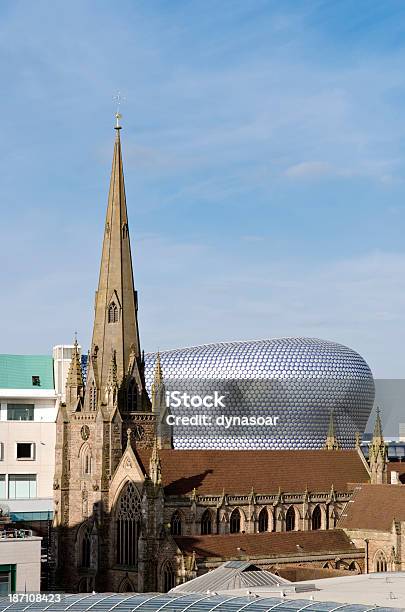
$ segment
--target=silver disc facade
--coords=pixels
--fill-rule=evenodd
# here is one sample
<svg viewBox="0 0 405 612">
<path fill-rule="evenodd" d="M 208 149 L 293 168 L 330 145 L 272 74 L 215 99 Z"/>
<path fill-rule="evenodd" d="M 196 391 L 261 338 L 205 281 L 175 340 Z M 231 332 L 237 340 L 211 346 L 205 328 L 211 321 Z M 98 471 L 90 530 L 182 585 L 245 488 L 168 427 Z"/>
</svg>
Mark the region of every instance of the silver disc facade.
<svg viewBox="0 0 405 612">
<path fill-rule="evenodd" d="M 171 415 L 178 418 L 173 430 L 175 448 L 190 449 L 316 449 L 324 445 L 332 411 L 339 445 L 343 448 L 354 447 L 356 432 L 363 434 L 373 405 L 375 391 L 373 378 L 370 368 L 361 356 L 350 348 L 334 342 L 311 338 L 294 337 L 242 342 L 218 343 L 161 352 L 162 371 L 169 399 L 184 394 L 196 398 L 225 398 L 215 407 L 198 406 L 198 399 L 190 406 L 190 400 L 170 408 Z M 145 377 L 149 393 L 152 381 L 156 356 L 150 353 L 146 355 Z M 200 417 L 194 425 L 184 424 L 184 417 Z"/>
</svg>

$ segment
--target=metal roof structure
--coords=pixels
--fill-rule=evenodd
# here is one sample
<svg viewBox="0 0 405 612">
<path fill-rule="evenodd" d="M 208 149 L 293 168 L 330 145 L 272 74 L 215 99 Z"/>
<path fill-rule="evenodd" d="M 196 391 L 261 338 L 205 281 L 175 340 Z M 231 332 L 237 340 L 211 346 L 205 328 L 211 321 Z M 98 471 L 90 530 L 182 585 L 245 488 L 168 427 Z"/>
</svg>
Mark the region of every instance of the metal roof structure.
<svg viewBox="0 0 405 612">
<path fill-rule="evenodd" d="M 43 355 L 22 355 L 0 354 L 0 389 L 11 389 L 54 390 L 53 360 L 51 356 Z M 33 377 L 39 377 L 39 381 L 35 385 Z"/>
<path fill-rule="evenodd" d="M 367 612 L 375 609 L 381 612 L 398 612 L 404 608 L 381 607 L 366 605 L 341 604 L 330 602 L 318 602 L 307 600 L 288 600 L 279 597 L 275 598 L 240 596 L 223 596 L 208 594 L 121 594 L 82 594 L 62 595 L 60 600 L 55 596 L 51 599 L 51 594 L 22 593 L 14 595 L 18 602 L 11 602 L 8 595 L 0 598 L 0 612 L 141 612 L 243 612 L 269 612 L 274 610 L 278 612 L 329 612 Z"/>
<path fill-rule="evenodd" d="M 260 587 L 273 587 L 283 585 L 291 585 L 290 581 L 284 579 L 258 567 L 249 561 L 228 561 L 215 569 L 192 580 L 177 586 L 170 591 L 172 593 L 202 593 L 210 591 L 214 592 L 245 588 Z"/>
</svg>

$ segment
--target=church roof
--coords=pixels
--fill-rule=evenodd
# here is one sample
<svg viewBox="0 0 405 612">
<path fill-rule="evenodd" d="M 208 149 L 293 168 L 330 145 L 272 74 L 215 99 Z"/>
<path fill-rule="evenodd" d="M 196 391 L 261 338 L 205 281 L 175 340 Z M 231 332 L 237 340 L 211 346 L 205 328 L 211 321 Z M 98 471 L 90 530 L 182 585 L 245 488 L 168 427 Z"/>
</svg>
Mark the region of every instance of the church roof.
<svg viewBox="0 0 405 612">
<path fill-rule="evenodd" d="M 39 390 L 43 389 L 54 390 L 53 360 L 51 356 L 43 355 L 20 355 L 0 354 L 0 388 L 7 389 L 26 389 Z"/>
<path fill-rule="evenodd" d="M 290 581 L 273 574 L 256 566 L 249 561 L 236 560 L 225 562 L 215 569 L 192 580 L 174 587 L 170 592 L 179 592 L 188 593 L 198 592 L 203 593 L 209 591 L 226 591 L 236 589 L 254 587 L 272 587 L 290 583 Z"/>
<path fill-rule="evenodd" d="M 347 505 L 339 521 L 339 527 L 346 529 L 354 529 L 387 531 L 391 530 L 393 520 L 405 521 L 405 487 L 401 485 L 378 484 L 378 485 L 367 484 L 356 488 L 353 498 Z"/>
<path fill-rule="evenodd" d="M 277 493 L 280 488 L 282 492 L 303 492 L 306 488 L 310 492 L 328 492 L 333 487 L 335 491 L 349 491 L 348 483 L 362 483 L 370 481 L 368 472 L 356 450 L 235 450 L 179 450 L 163 449 L 158 451 L 162 467 L 162 481 L 166 495 L 181 495 L 190 494 L 194 488 L 199 495 L 214 494 L 219 495 L 223 490 L 228 494 L 249 494 L 253 489 L 256 494 L 266 494 Z M 146 472 L 149 465 L 150 451 L 140 450 L 139 454 Z"/>
<path fill-rule="evenodd" d="M 174 537 L 180 550 L 190 555 L 194 552 L 197 558 L 226 558 L 231 559 L 246 555 L 253 558 L 264 557 L 268 558 L 285 556 L 302 557 L 317 553 L 324 554 L 360 551 L 352 543 L 343 530 L 320 530 L 312 531 L 269 532 L 250 534 L 245 533 L 201 536 L 184 536 Z"/>
</svg>

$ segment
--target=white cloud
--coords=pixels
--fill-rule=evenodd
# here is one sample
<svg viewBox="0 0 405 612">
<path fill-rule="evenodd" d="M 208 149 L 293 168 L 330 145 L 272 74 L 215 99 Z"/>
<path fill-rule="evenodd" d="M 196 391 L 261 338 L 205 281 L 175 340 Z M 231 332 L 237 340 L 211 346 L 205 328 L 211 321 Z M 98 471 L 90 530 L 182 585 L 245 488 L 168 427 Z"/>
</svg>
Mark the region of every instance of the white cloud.
<svg viewBox="0 0 405 612">
<path fill-rule="evenodd" d="M 285 174 L 287 177 L 297 179 L 318 177 L 327 176 L 333 174 L 333 169 L 329 163 L 318 161 L 309 161 L 296 164 L 289 167 L 285 170 Z"/>
</svg>

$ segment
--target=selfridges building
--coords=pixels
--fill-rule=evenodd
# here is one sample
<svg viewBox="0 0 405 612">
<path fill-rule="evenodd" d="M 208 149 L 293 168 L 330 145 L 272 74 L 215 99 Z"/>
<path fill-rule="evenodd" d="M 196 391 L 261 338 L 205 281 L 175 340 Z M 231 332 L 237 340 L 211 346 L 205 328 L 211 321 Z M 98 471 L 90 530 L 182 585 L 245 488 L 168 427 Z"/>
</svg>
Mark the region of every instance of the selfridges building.
<svg viewBox="0 0 405 612">
<path fill-rule="evenodd" d="M 374 382 L 370 368 L 360 355 L 351 349 L 338 343 L 311 338 L 294 337 L 254 341 L 218 343 L 167 351 L 159 354 L 165 383 L 170 422 L 173 426 L 173 439 L 176 449 L 315 449 L 323 447 L 331 420 L 341 449 L 353 447 L 357 433 L 363 434 L 373 405 L 374 397 Z M 149 353 L 145 358 L 145 375 L 149 394 L 157 355 Z"/>
</svg>

